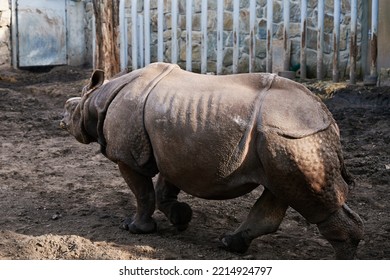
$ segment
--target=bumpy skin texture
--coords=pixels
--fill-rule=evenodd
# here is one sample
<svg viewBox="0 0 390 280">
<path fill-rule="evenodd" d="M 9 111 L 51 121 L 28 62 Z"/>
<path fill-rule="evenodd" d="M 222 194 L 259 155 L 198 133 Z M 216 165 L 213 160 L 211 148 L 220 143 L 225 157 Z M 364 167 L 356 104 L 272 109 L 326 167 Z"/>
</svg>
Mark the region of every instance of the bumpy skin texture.
<svg viewBox="0 0 390 280">
<path fill-rule="evenodd" d="M 321 101 L 300 84 L 269 74 L 245 74 L 225 76 L 200 75 L 183 71 L 176 65 L 157 63 L 121 76 L 103 84 L 101 72 L 94 74 L 82 97 L 68 100 L 65 106 L 66 113 L 60 125 L 66 129 L 81 143 L 100 142 L 103 153 L 111 160 L 117 163 L 123 177 L 135 195 L 137 202 L 137 212 L 133 218 L 125 221 L 123 227 L 134 233 L 148 233 L 156 230 L 156 225 L 152 217 L 156 205 L 179 230 L 185 230 L 192 217 L 192 211 L 189 205 L 177 201 L 177 195 L 182 190 L 197 197 L 209 199 L 225 199 L 237 197 L 249 192 L 261 184 L 266 188 L 249 213 L 247 218 L 236 231 L 221 238 L 223 245 L 230 251 L 245 252 L 254 238 L 277 230 L 289 206 L 293 207 L 310 222 L 317 224 L 322 234 L 334 247 L 337 258 L 354 258 L 358 242 L 363 236 L 363 225 L 360 217 L 345 205 L 348 189 L 347 176 L 341 151 L 338 128 L 330 113 Z M 151 178 L 158 173 L 159 179 L 154 187 Z"/>
</svg>

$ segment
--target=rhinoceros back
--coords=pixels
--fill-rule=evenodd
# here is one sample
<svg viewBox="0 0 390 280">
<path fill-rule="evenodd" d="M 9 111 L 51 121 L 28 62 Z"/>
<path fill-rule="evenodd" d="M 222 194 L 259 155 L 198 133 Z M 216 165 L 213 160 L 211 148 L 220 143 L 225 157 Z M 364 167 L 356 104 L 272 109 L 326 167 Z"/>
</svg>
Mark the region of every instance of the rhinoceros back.
<svg viewBox="0 0 390 280">
<path fill-rule="evenodd" d="M 284 78 L 276 77 L 273 82 L 271 88 L 266 92 L 260 105 L 260 121 L 258 122 L 261 130 L 271 130 L 283 136 L 293 138 L 302 138 L 326 129 L 332 122 L 331 114 L 319 98 L 313 95 L 307 88 L 300 84 Z"/>
<path fill-rule="evenodd" d="M 301 85 L 278 77 L 272 74 L 246 74 L 223 76 L 201 75 L 187 72 L 177 68 L 161 80 L 151 92 L 145 105 L 145 126 L 151 142 L 160 171 L 176 178 L 183 178 L 183 182 L 175 182 L 184 185 L 190 181 L 195 184 L 199 179 L 199 186 L 204 180 L 218 185 L 218 180 L 231 179 L 236 170 L 251 169 L 245 167 L 249 157 L 256 153 L 254 140 L 259 131 L 267 132 L 271 130 L 283 136 L 294 138 L 304 137 L 322 130 L 329 126 L 331 118 L 319 100 Z M 187 174 L 203 174 L 199 177 L 185 178 Z M 252 173 L 240 178 L 251 178 Z M 241 183 L 255 183 L 250 181 Z"/>
<path fill-rule="evenodd" d="M 160 172 L 164 174 L 166 178 L 174 177 L 178 185 L 194 184 L 191 190 L 199 189 L 204 181 L 212 183 L 214 187 L 228 178 L 238 169 L 243 167 L 248 154 L 252 155 L 253 142 L 256 132 L 256 124 L 258 113 L 257 101 L 266 90 L 271 86 L 274 75 L 266 74 L 246 74 L 226 76 L 201 75 L 187 72 L 180 69 L 175 69 L 161 81 L 151 92 L 145 105 L 145 126 L 151 141 Z M 241 176 L 242 180 L 250 178 L 252 176 Z M 202 174 L 196 177 L 192 174 Z M 256 182 L 241 182 L 247 184 Z M 203 195 L 208 190 L 202 190 Z M 208 197 L 212 197 L 211 193 Z"/>
</svg>

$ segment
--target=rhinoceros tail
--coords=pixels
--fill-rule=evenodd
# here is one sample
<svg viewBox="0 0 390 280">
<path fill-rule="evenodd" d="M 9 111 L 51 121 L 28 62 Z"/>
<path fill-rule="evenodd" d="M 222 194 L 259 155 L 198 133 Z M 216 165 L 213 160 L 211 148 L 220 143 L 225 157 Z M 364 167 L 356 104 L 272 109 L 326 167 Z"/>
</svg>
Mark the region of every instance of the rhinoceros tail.
<svg viewBox="0 0 390 280">
<path fill-rule="evenodd" d="M 345 166 L 344 162 L 342 162 L 341 170 L 341 174 L 343 178 L 348 185 L 349 187 L 353 187 L 355 186 L 355 182 L 352 176 L 348 171 Z"/>
<path fill-rule="evenodd" d="M 342 150 L 338 151 L 338 159 L 339 157 L 341 175 L 345 182 L 348 184 L 349 188 L 351 188 L 355 186 L 355 182 L 352 176 L 348 170 L 346 168 L 343 155 L 342 154 Z"/>
</svg>

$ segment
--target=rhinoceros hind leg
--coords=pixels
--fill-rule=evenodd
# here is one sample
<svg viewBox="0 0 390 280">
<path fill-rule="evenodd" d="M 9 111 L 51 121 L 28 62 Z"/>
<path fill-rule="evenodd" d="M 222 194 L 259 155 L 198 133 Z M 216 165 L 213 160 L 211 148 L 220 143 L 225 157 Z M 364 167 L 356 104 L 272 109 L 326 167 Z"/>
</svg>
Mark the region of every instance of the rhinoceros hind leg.
<svg viewBox="0 0 390 280">
<path fill-rule="evenodd" d="M 326 220 L 322 222 L 317 224 L 318 227 L 322 235 L 330 242 L 334 249 L 336 254 L 336 259 L 353 259 L 356 257 L 356 253 L 357 247 L 364 234 L 363 223 L 360 217 L 354 212 L 345 204 L 341 208 L 329 216 Z"/>
<path fill-rule="evenodd" d="M 222 236 L 221 241 L 223 245 L 223 248 L 231 252 L 243 254 L 247 251 L 250 245 L 253 238 L 249 237 L 247 232 L 246 231 L 243 231 L 232 234 L 226 234 Z"/>
<path fill-rule="evenodd" d="M 252 208 L 247 218 L 233 234 L 227 234 L 220 239 L 225 249 L 233 252 L 244 253 L 249 247 L 252 240 L 257 237 L 274 232 L 277 230 L 285 215 L 288 205 L 274 196 L 268 189 L 264 189 L 263 193 Z"/>
<path fill-rule="evenodd" d="M 132 218 L 126 218 L 122 223 L 120 226 L 120 228 L 128 231 L 132 233 L 137 234 L 152 233 L 156 231 L 157 227 L 157 225 L 153 219 L 150 220 L 150 222 L 144 222 L 140 224 L 136 224 Z"/>
<path fill-rule="evenodd" d="M 150 177 L 144 176 L 134 171 L 126 165 L 122 163 L 118 163 L 119 169 L 124 179 L 132 191 L 136 199 L 137 205 L 137 209 L 136 213 L 133 219 L 127 218 L 120 227 L 123 229 L 128 230 L 132 233 L 148 233 L 155 232 L 157 228 L 156 224 L 152 217 L 155 210 L 155 193 L 152 180 Z"/>
<path fill-rule="evenodd" d="M 188 204 L 183 202 L 174 202 L 176 203 L 172 203 L 170 208 L 168 217 L 171 222 L 179 231 L 183 231 L 187 229 L 188 225 L 192 218 L 192 210 Z"/>
<path fill-rule="evenodd" d="M 192 218 L 192 210 L 190 206 L 186 203 L 177 201 L 177 197 L 180 191 L 181 190 L 166 180 L 159 174 L 155 189 L 156 190 L 157 206 L 158 209 L 163 212 L 173 225 L 180 231 L 185 230 Z"/>
</svg>

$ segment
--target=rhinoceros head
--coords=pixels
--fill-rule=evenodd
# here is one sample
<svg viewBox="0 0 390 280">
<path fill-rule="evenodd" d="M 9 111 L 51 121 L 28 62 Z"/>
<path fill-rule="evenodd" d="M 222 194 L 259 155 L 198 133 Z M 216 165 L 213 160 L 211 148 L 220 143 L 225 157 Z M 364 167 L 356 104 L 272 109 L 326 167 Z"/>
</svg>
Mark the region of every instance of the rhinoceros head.
<svg viewBox="0 0 390 280">
<path fill-rule="evenodd" d="M 92 92 L 104 83 L 104 72 L 101 70 L 95 70 L 91 76 L 89 84 L 83 88 L 82 92 L 81 97 L 74 97 L 67 100 L 64 107 L 64 111 L 63 118 L 60 123 L 60 127 L 65 130 L 66 130 L 72 135 L 80 142 L 84 144 L 88 144 L 93 141 L 93 140 L 87 131 L 84 122 L 85 122 L 84 105 L 86 100 Z"/>
</svg>

